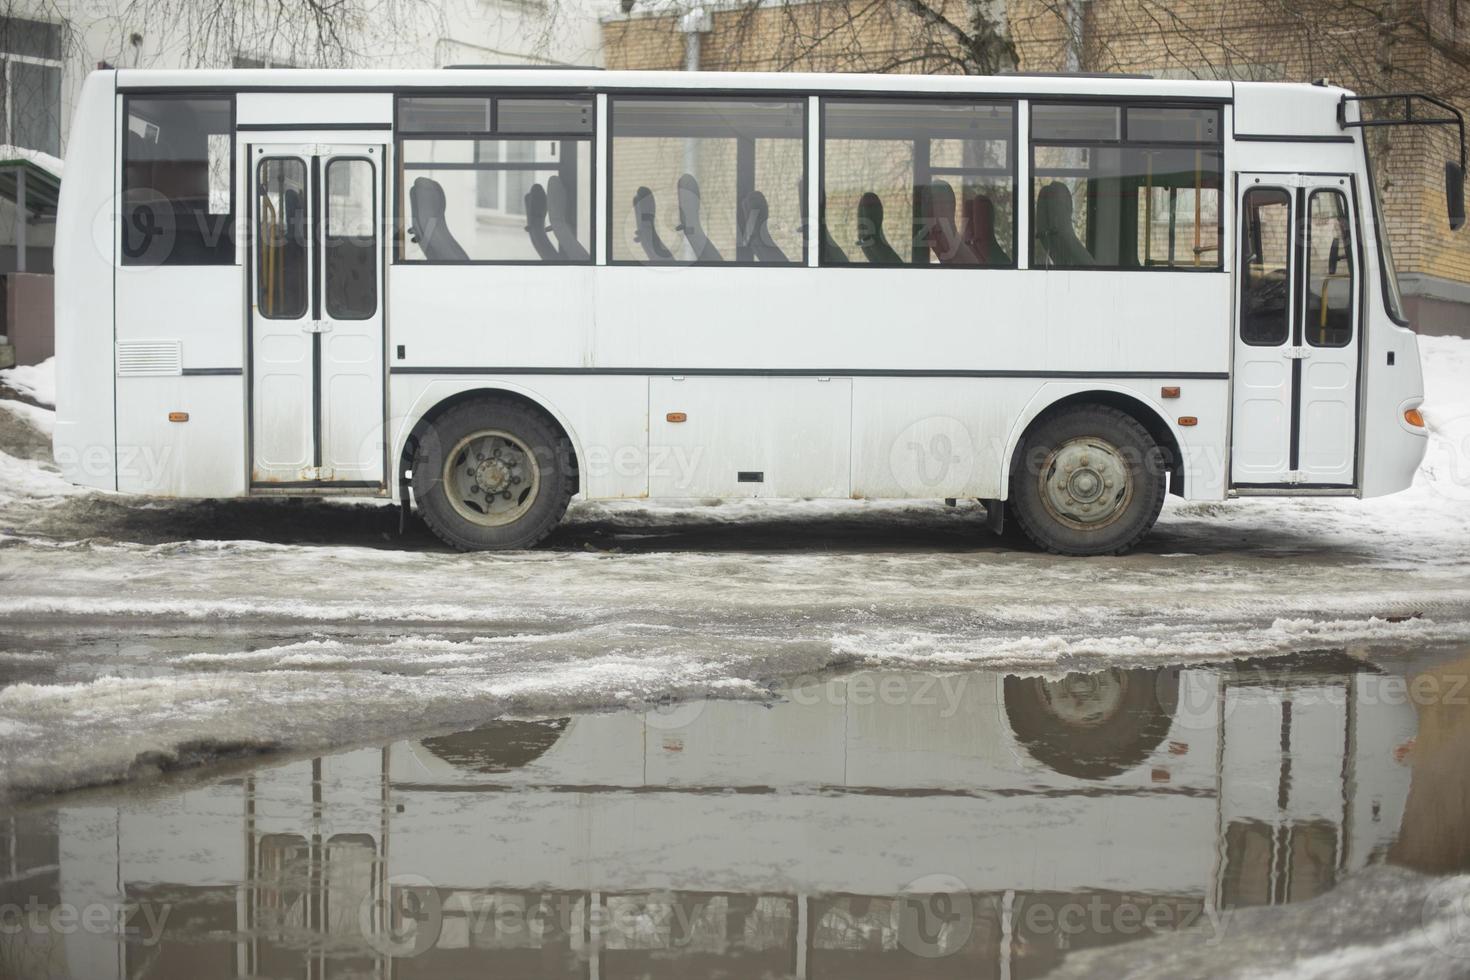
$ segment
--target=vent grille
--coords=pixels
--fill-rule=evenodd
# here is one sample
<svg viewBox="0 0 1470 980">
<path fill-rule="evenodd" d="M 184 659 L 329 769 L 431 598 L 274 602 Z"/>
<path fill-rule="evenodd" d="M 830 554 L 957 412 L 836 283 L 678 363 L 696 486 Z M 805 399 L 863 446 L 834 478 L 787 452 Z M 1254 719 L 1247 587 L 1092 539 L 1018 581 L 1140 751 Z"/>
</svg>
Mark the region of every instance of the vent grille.
<svg viewBox="0 0 1470 980">
<path fill-rule="evenodd" d="M 175 341 L 137 341 L 119 342 L 116 349 L 117 375 L 121 377 L 181 375 L 182 371 L 181 342 Z"/>
</svg>

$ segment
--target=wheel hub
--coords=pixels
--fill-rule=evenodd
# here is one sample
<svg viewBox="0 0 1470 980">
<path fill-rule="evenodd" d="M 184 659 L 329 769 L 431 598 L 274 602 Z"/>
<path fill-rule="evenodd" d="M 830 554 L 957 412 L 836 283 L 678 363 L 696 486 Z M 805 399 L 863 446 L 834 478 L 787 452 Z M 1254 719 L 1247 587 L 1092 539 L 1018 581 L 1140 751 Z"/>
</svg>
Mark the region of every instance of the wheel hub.
<svg viewBox="0 0 1470 980">
<path fill-rule="evenodd" d="M 443 480 L 448 501 L 463 518 L 483 526 L 500 526 L 512 523 L 522 517 L 536 501 L 540 488 L 540 468 L 534 454 L 520 438 L 506 431 L 487 429 L 462 437 L 445 458 Z"/>
<path fill-rule="evenodd" d="M 1053 451 L 1042 468 L 1040 480 L 1041 498 L 1047 510 L 1062 523 L 1075 528 L 1091 530 L 1110 523 L 1121 515 L 1131 500 L 1133 484 L 1131 471 L 1121 452 L 1108 441 L 1092 437 L 1071 439 Z"/>
<path fill-rule="evenodd" d="M 510 465 L 498 458 L 492 458 L 480 462 L 474 471 L 474 483 L 483 492 L 493 494 L 502 492 L 510 485 L 512 478 L 512 471 Z"/>
<path fill-rule="evenodd" d="M 1045 706 L 1058 720 L 1075 727 L 1092 727 L 1110 719 L 1121 709 L 1127 689 L 1127 677 L 1114 668 L 1104 672 L 1092 674 L 1070 673 L 1060 680 L 1051 680 L 1044 682 L 1039 693 Z"/>
</svg>

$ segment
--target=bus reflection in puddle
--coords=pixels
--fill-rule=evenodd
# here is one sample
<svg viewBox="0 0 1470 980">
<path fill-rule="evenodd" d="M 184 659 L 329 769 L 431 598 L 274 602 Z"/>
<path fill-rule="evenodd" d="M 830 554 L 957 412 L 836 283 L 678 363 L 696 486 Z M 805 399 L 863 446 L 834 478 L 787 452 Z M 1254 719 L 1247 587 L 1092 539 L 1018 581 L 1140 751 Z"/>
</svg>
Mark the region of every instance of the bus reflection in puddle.
<svg viewBox="0 0 1470 980">
<path fill-rule="evenodd" d="M 1071 950 L 1118 943 L 1189 925 L 1219 930 L 1231 908 L 1309 900 L 1364 865 L 1393 859 L 1432 871 L 1464 866 L 1464 812 L 1445 810 L 1443 800 L 1464 797 L 1463 755 L 1470 716 L 1460 700 L 1411 697 L 1411 682 L 1466 676 L 1470 660 L 1382 668 L 1331 656 L 1325 660 L 1123 670 L 1029 678 L 989 674 L 862 673 L 797 685 L 772 703 L 709 701 L 650 711 L 490 723 L 470 731 L 260 768 L 245 776 L 116 805 L 75 804 L 6 817 L 9 863 L 0 900 L 79 909 L 106 907 L 129 930 L 77 928 L 60 938 L 19 931 L 1 939 L 18 975 L 153 976 L 788 976 L 1025 977 L 1045 974 Z"/>
</svg>

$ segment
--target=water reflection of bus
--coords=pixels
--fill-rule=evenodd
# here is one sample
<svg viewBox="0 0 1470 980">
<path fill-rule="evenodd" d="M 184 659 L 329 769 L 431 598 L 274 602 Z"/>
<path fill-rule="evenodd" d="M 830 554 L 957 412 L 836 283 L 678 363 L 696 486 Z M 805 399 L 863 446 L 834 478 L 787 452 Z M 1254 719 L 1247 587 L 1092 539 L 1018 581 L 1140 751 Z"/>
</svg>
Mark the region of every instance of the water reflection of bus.
<svg viewBox="0 0 1470 980">
<path fill-rule="evenodd" d="M 1301 900 L 1330 889 L 1340 875 L 1380 858 L 1398 829 L 1410 774 L 1392 755 L 1414 732 L 1414 707 L 1363 701 L 1358 671 L 1237 668 L 1121 670 L 1029 680 L 981 672 L 960 675 L 860 674 L 793 691 L 777 704 L 715 702 L 663 711 L 491 723 L 468 732 L 275 766 L 160 801 L 120 807 L 65 807 L 54 816 L 56 900 L 80 904 L 126 898 L 129 924 L 146 931 L 149 909 L 173 909 L 159 945 L 81 934 L 66 937 L 62 972 L 91 976 L 570 976 L 581 977 L 743 975 L 1039 976 L 1069 950 L 1143 936 L 1138 914 L 1162 928 L 1203 921 L 1220 908 Z"/>
</svg>

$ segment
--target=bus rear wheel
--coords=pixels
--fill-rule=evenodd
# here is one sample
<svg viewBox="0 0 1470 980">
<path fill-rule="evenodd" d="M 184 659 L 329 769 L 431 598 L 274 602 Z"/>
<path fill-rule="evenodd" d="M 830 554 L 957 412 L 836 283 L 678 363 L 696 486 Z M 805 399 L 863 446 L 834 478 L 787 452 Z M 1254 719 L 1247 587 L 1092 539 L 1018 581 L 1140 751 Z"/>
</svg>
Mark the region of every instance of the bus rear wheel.
<svg viewBox="0 0 1470 980">
<path fill-rule="evenodd" d="M 1010 512 L 1025 535 L 1040 547 L 1052 553 L 1076 556 L 1121 554 L 1133 548 L 1154 526 L 1166 494 L 1164 455 L 1145 428 L 1131 416 L 1111 406 L 1084 404 L 1066 407 L 1036 423 L 1023 439 L 1020 458 L 1011 475 Z"/>
<path fill-rule="evenodd" d="M 459 550 L 502 550 L 530 548 L 545 538 L 561 519 L 577 486 L 570 443 L 557 427 L 539 412 L 509 399 L 484 398 L 454 406 L 435 419 L 421 438 L 413 456 L 413 495 L 425 522 L 438 537 Z"/>
</svg>

